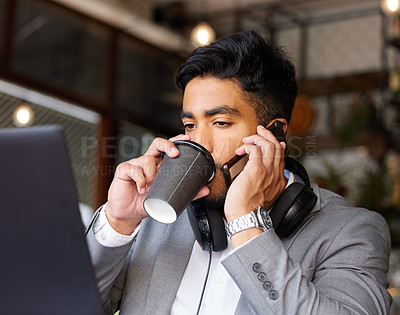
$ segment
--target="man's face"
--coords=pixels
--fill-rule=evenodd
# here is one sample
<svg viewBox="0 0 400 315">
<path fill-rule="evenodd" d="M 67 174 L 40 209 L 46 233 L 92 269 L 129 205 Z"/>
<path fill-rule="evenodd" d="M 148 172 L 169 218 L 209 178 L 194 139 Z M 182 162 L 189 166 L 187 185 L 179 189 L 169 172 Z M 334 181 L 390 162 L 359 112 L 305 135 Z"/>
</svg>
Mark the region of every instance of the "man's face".
<svg viewBox="0 0 400 315">
<path fill-rule="evenodd" d="M 203 78 L 196 77 L 189 82 L 186 87 L 183 100 L 182 120 L 185 128 L 185 133 L 191 136 L 191 140 L 203 145 L 212 155 L 216 164 L 219 168 L 235 155 L 235 150 L 243 144 L 242 139 L 245 137 L 256 133 L 257 121 L 255 110 L 248 102 L 239 84 L 235 81 L 231 79 L 226 79 L 222 80 L 211 76 Z M 225 196 L 226 188 L 221 171 L 217 171 L 216 177 L 210 185 L 210 194 L 208 198 L 212 200 L 219 200 Z"/>
</svg>

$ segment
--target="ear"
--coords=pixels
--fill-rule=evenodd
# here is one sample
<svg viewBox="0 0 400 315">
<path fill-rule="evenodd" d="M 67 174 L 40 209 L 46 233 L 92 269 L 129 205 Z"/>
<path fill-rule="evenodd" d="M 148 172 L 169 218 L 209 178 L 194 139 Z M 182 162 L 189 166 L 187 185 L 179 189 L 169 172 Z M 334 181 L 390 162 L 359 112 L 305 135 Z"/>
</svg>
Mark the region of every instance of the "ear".
<svg viewBox="0 0 400 315">
<path fill-rule="evenodd" d="M 270 121 L 266 127 L 268 128 L 274 121 L 279 120 L 281 123 L 282 121 L 284 133 L 286 135 L 288 127 L 288 121 L 287 123 L 286 119 L 282 118 L 276 118 L 278 119 L 274 119 Z"/>
</svg>

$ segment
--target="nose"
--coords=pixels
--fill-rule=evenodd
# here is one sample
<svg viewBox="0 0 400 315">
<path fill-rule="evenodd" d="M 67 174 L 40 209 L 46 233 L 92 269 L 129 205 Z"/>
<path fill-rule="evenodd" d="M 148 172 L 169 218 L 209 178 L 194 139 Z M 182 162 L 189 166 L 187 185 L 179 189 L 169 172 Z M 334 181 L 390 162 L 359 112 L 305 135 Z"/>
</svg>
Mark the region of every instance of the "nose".
<svg viewBox="0 0 400 315">
<path fill-rule="evenodd" d="M 213 149 L 213 138 L 212 134 L 208 129 L 207 127 L 200 127 L 198 126 L 195 132 L 191 134 L 191 138 L 194 142 L 198 143 L 204 147 L 211 153 L 212 153 Z"/>
</svg>

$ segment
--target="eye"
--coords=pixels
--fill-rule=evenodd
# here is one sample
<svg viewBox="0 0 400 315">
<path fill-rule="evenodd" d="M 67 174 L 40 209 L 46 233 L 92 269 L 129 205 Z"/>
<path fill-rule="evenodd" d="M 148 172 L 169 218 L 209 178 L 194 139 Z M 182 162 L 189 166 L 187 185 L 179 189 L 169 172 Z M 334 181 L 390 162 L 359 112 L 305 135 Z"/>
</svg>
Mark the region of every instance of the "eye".
<svg viewBox="0 0 400 315">
<path fill-rule="evenodd" d="M 190 131 L 194 129 L 195 129 L 196 125 L 193 123 L 186 123 L 185 125 L 184 123 L 184 128 L 186 131 Z"/>
<path fill-rule="evenodd" d="M 232 125 L 233 124 L 228 122 L 222 121 L 218 121 L 214 122 L 214 126 L 215 125 L 218 127 L 228 127 Z"/>
</svg>

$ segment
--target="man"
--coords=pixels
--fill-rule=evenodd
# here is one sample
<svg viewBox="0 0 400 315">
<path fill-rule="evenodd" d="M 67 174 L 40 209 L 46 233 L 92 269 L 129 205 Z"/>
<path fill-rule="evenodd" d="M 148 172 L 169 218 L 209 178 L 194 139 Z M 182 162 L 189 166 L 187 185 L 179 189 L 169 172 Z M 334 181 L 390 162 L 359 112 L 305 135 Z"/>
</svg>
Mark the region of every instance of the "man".
<svg viewBox="0 0 400 315">
<path fill-rule="evenodd" d="M 313 184 L 312 188 L 318 200 L 311 212 L 293 233 L 281 239 L 276 234 L 273 227 L 252 227 L 238 231 L 232 235 L 225 251 L 213 253 L 209 279 L 200 303 L 207 267 L 208 253 L 201 250 L 195 239 L 186 215 L 182 214 L 174 224 L 166 225 L 147 217 L 142 204 L 157 171 L 163 153 L 175 158 L 179 153 L 172 142 L 177 139 L 197 141 L 210 152 L 219 167 L 216 176 L 210 185 L 201 189 L 196 198 L 204 197 L 207 205 L 219 205 L 228 224 L 258 208 L 271 209 L 286 187 L 302 180 L 292 174 L 285 176 L 285 144 L 279 142 L 266 127 L 279 119 L 286 132 L 297 93 L 294 68 L 280 50 L 273 47 L 253 30 L 225 37 L 207 46 L 198 48 L 180 68 L 177 75 L 177 85 L 183 92 L 182 119 L 186 134 L 169 139 L 155 139 L 145 155 L 119 165 L 109 191 L 108 202 L 100 210 L 88 235 L 88 241 L 105 311 L 109 315 L 120 309 L 122 314 L 194 314 L 198 310 L 202 314 L 387 314 L 392 299 L 386 289 L 388 285 L 386 278 L 390 248 L 390 237 L 386 223 L 378 213 L 353 207 L 342 198 Z M 227 189 L 219 168 L 235 155 L 248 155 L 249 159 L 244 169 Z"/>
</svg>

